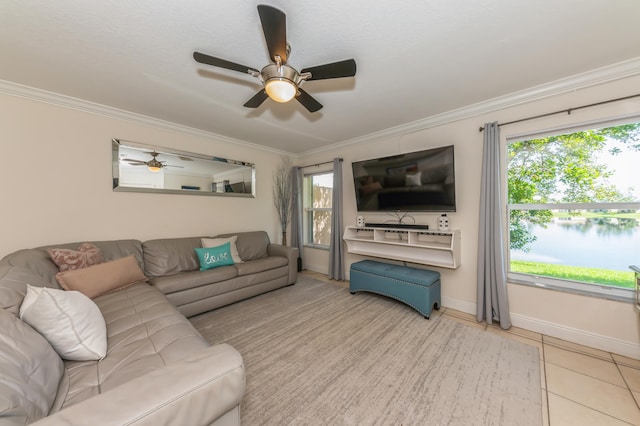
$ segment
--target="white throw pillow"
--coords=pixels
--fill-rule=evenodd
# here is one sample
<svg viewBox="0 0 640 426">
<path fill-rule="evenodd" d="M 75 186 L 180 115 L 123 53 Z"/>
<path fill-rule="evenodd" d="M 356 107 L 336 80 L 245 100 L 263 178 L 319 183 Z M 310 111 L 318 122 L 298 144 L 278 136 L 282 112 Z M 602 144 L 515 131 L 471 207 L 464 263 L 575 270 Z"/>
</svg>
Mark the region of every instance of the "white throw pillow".
<svg viewBox="0 0 640 426">
<path fill-rule="evenodd" d="M 203 248 L 207 248 L 216 247 L 220 246 L 228 242 L 230 243 L 230 250 L 232 258 L 235 263 L 243 263 L 243 261 L 239 255 L 236 244 L 237 238 L 236 234 L 234 236 L 226 238 L 201 238 L 201 243 Z"/>
<path fill-rule="evenodd" d="M 405 185 L 408 186 L 420 186 L 421 184 L 421 176 L 422 172 L 421 171 L 413 174 L 409 174 L 405 176 Z"/>
<path fill-rule="evenodd" d="M 97 305 L 85 295 L 77 291 L 69 291 L 40 287 L 35 287 L 28 285 L 26 295 L 20 309 L 20 318 L 45 337 L 61 358 L 69 360 L 79 361 L 98 360 L 105 356 L 107 349 L 107 337 L 105 321 Z"/>
</svg>

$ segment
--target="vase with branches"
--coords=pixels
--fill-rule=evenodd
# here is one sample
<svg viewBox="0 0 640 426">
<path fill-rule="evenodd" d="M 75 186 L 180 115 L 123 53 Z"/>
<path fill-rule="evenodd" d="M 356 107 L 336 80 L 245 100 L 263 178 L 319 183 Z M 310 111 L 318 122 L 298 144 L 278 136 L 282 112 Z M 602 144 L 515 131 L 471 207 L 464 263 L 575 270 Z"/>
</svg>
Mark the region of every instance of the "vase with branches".
<svg viewBox="0 0 640 426">
<path fill-rule="evenodd" d="M 289 222 L 291 218 L 292 196 L 292 183 L 291 174 L 292 166 L 289 158 L 283 158 L 280 164 L 275 170 L 273 176 L 273 195 L 274 205 L 278 214 L 279 219 L 282 230 L 282 245 L 287 245 L 286 233 Z"/>
</svg>

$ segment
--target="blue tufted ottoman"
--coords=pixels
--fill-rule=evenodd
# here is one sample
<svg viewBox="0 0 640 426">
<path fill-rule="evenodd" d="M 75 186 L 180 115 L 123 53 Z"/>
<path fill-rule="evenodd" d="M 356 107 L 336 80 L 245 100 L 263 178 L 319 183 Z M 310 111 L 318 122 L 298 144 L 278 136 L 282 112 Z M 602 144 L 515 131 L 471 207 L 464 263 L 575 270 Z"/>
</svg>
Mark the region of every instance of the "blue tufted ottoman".
<svg viewBox="0 0 640 426">
<path fill-rule="evenodd" d="M 352 295 L 359 291 L 367 291 L 396 299 L 412 307 L 422 314 L 428 320 L 433 308 L 439 310 L 441 302 L 441 293 L 440 272 L 390 264 L 369 260 L 352 263 L 350 270 L 350 291 Z"/>
</svg>

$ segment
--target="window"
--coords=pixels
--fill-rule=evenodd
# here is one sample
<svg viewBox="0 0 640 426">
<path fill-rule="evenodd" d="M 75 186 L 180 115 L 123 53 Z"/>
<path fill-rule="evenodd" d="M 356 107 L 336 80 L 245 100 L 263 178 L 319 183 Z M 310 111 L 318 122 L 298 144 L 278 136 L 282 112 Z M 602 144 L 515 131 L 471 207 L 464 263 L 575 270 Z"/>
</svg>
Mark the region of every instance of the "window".
<svg viewBox="0 0 640 426">
<path fill-rule="evenodd" d="M 535 136 L 507 141 L 507 176 L 509 235 L 509 254 L 508 269 L 510 281 L 601 295 L 617 299 L 631 298 L 634 285 L 633 273 L 628 267 L 640 261 L 640 122 L 597 128 L 587 128 L 544 137 Z"/>
<path fill-rule="evenodd" d="M 330 243 L 331 231 L 331 218 L 333 183 L 333 172 L 319 174 L 307 175 L 304 177 L 303 206 L 305 212 L 303 226 L 304 226 L 305 244 L 329 248 Z"/>
</svg>

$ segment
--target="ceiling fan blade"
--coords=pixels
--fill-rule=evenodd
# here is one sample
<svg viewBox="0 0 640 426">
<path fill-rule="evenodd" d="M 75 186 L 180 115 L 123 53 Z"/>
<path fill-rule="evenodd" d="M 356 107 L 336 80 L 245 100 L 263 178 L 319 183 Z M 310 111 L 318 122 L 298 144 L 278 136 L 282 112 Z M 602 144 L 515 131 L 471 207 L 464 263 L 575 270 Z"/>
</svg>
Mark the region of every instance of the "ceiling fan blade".
<svg viewBox="0 0 640 426">
<path fill-rule="evenodd" d="M 310 112 L 315 112 L 319 110 L 323 107 L 319 102 L 305 91 L 299 87 L 298 94 L 295 98 Z"/>
<path fill-rule="evenodd" d="M 260 72 L 253 68 L 215 57 L 198 52 L 194 52 L 193 57 L 197 62 L 205 64 L 223 68 L 244 73 L 253 74 L 257 74 Z"/>
<path fill-rule="evenodd" d="M 245 107 L 252 108 L 256 108 L 262 104 L 268 97 L 264 88 L 258 92 L 248 101 L 244 104 Z"/>
<path fill-rule="evenodd" d="M 307 80 L 316 80 L 349 77 L 356 75 L 356 63 L 354 59 L 349 59 L 347 60 L 322 65 L 306 68 L 301 70 L 301 73 L 309 72 L 312 76 Z"/>
<path fill-rule="evenodd" d="M 280 56 L 282 63 L 286 63 L 288 57 L 286 35 L 286 15 L 280 10 L 268 5 L 258 5 L 257 7 L 269 53 L 271 59 L 276 63 L 275 56 Z"/>
<path fill-rule="evenodd" d="M 128 159 L 126 158 L 122 160 L 125 161 L 129 163 L 134 165 L 138 165 L 147 164 L 147 162 L 139 160 L 132 159 Z"/>
</svg>

